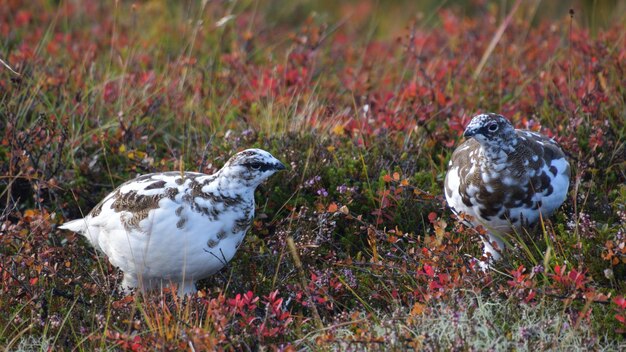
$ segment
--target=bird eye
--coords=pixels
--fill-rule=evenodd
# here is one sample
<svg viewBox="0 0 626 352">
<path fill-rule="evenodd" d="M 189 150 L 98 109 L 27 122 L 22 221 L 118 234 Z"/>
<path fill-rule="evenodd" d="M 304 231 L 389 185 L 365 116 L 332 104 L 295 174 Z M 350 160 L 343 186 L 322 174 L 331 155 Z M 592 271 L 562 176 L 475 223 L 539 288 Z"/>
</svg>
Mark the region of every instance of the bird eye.
<svg viewBox="0 0 626 352">
<path fill-rule="evenodd" d="M 252 169 L 257 170 L 261 169 L 261 168 L 263 164 L 258 162 L 252 162 L 254 163 L 249 163 L 248 166 L 249 167 Z"/>
<path fill-rule="evenodd" d="M 493 123 L 488 126 L 489 133 L 490 132 L 494 132 L 498 130 L 498 125 L 495 123 Z"/>
</svg>

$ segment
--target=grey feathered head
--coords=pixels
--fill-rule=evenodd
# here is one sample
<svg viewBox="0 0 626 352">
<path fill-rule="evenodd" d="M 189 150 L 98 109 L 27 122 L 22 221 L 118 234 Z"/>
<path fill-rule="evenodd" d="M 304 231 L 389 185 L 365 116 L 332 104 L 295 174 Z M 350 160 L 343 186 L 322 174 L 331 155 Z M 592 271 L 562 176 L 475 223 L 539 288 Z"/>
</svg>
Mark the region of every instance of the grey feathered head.
<svg viewBox="0 0 626 352">
<path fill-rule="evenodd" d="M 231 157 L 221 170 L 223 174 L 233 178 L 239 179 L 248 185 L 253 186 L 258 185 L 276 172 L 285 169 L 285 165 L 268 152 L 263 150 L 254 148 L 255 149 L 247 149 L 238 153 Z"/>
</svg>

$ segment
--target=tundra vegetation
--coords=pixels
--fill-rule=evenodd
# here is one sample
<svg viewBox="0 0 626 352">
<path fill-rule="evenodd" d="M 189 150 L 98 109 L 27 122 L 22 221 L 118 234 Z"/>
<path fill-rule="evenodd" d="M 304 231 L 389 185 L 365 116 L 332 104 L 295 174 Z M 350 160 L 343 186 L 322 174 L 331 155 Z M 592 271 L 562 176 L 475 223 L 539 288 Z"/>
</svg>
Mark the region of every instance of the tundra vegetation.
<svg viewBox="0 0 626 352">
<path fill-rule="evenodd" d="M 260 347 L 283 350 L 318 349 L 380 350 L 418 348 L 429 350 L 625 349 L 626 321 L 626 11 L 623 3 L 574 1 L 572 13 L 555 2 L 462 2 L 455 4 L 362 1 L 339 4 L 329 1 L 137 1 L 7 0 L 0 7 L 0 58 L 14 70 L 0 66 L 0 345 L 10 350 L 254 350 Z M 266 149 L 289 167 L 257 190 L 257 216 L 237 255 L 224 270 L 200 283 L 199 294 L 180 300 L 171 287 L 149 295 L 124 295 L 117 290 L 122 274 L 80 236 L 57 228 L 64 221 L 81 217 L 118 185 L 140 174 L 173 170 L 216 172 L 233 152 L 254 147 Z M 505 258 L 485 273 L 470 258 L 482 255 L 481 230 L 466 227 L 446 207 L 442 188 L 448 160 L 473 114 L 487 111 L 504 114 L 517 126 L 554 137 L 566 152 L 573 168 L 569 194 L 561 209 L 534 229 L 514 235 Z"/>
</svg>

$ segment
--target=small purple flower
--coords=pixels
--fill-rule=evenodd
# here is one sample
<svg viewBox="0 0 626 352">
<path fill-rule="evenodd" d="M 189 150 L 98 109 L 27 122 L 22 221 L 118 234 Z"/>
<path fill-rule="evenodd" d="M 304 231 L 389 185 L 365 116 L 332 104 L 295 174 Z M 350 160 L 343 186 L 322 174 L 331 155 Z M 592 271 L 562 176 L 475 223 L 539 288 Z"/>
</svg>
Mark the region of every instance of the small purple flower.
<svg viewBox="0 0 626 352">
<path fill-rule="evenodd" d="M 521 337 L 526 340 L 530 339 L 531 338 L 536 335 L 536 333 L 532 327 L 522 327 L 519 332 Z"/>
<path fill-rule="evenodd" d="M 60 325 L 62 320 L 61 319 L 57 314 L 54 314 L 50 316 L 48 320 L 53 328 L 58 328 Z"/>
<path fill-rule="evenodd" d="M 346 282 L 350 287 L 354 287 L 357 286 L 357 282 L 356 278 L 353 273 L 351 269 L 343 269 L 342 272 L 343 276 L 344 275 Z"/>
<path fill-rule="evenodd" d="M 616 240 L 619 241 L 623 241 L 626 237 L 626 231 L 625 231 L 621 228 L 620 228 L 617 233 L 616 236 Z"/>
<path fill-rule="evenodd" d="M 542 273 L 546 270 L 545 269 L 542 265 L 537 265 L 532 268 L 532 272 L 536 274 L 541 273 Z"/>
<path fill-rule="evenodd" d="M 308 187 L 312 187 L 314 185 L 318 182 L 321 181 L 321 176 L 316 176 L 312 178 L 305 181 L 304 186 L 308 188 Z"/>
<path fill-rule="evenodd" d="M 323 197 L 327 197 L 328 196 L 328 192 L 324 189 L 326 188 L 321 188 L 317 190 L 317 194 Z"/>
<path fill-rule="evenodd" d="M 348 191 L 348 187 L 344 184 L 341 185 L 337 187 L 337 191 L 341 194 L 343 194 L 347 192 Z"/>
<path fill-rule="evenodd" d="M 461 312 L 457 311 L 454 311 L 452 314 L 453 321 L 456 326 L 460 321 L 461 319 Z"/>
</svg>

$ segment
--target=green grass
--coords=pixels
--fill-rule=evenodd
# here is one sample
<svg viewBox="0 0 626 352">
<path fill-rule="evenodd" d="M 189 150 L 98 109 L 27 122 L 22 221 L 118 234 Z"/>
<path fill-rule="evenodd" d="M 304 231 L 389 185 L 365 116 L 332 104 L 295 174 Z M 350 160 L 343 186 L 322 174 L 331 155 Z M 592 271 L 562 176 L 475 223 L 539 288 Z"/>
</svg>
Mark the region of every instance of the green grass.
<svg viewBox="0 0 626 352">
<path fill-rule="evenodd" d="M 334 328 L 315 337 L 325 339 L 333 349 L 342 350 L 353 348 L 360 350 L 404 350 L 412 348 L 430 350 L 562 350 L 580 351 L 595 350 L 611 351 L 625 348 L 624 341 L 618 343 L 606 335 L 597 332 L 591 323 L 582 319 L 572 324 L 572 317 L 562 310 L 561 304 L 548 299 L 533 306 L 522 305 L 506 300 L 486 300 L 471 293 L 447 302 L 442 302 L 423 312 L 419 306 L 412 310 L 408 318 L 404 309 L 382 316 L 382 320 L 365 329 L 360 326 L 369 319 L 364 313 L 348 324 L 339 324 Z"/>
<path fill-rule="evenodd" d="M 626 306 L 616 298 L 625 296 L 626 262 L 626 103 L 624 12 L 586 1 L 575 2 L 573 20 L 563 3 L 522 4 L 500 37 L 494 36 L 513 4 L 415 4 L 304 2 L 289 4 L 280 1 L 107 3 L 40 0 L 25 4 L 11 3 L 0 11 L 0 57 L 21 75 L 0 67 L 0 311 L 0 345 L 9 350 L 110 350 L 253 349 L 261 347 L 293 349 L 489 349 L 624 349 Z M 237 255 L 223 271 L 201 282 L 200 294 L 183 302 L 167 292 L 124 297 L 116 289 L 122 275 L 80 237 L 56 228 L 63 221 L 83 216 L 116 186 L 138 174 L 182 169 L 212 173 L 237 151 L 252 147 L 265 148 L 290 167 L 258 189 L 256 219 Z M 555 136 L 570 158 L 572 178 L 567 201 L 543 226 L 515 236 L 506 258 L 487 274 L 473 268 L 468 257 L 482 254 L 479 233 L 458 223 L 447 208 L 441 190 L 448 160 L 470 116 L 483 111 L 496 111 L 512 119 L 515 125 Z M 305 273 L 302 277 L 286 244 L 293 237 Z M 476 69 L 484 55 L 487 61 L 477 76 Z M 494 50 L 485 55 L 493 39 Z"/>
</svg>

